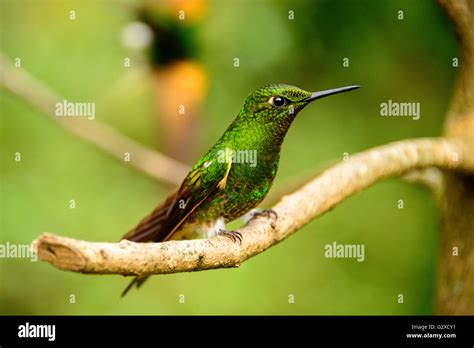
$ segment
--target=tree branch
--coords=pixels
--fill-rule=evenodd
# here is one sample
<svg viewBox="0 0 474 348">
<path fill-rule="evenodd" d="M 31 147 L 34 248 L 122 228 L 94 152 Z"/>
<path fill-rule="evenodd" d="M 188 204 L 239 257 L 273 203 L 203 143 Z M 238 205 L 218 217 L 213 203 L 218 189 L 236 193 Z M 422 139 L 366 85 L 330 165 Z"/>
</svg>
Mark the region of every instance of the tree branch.
<svg viewBox="0 0 474 348">
<path fill-rule="evenodd" d="M 181 185 L 181 179 L 188 173 L 189 167 L 179 162 L 147 147 L 129 138 L 107 125 L 96 120 L 70 120 L 66 117 L 57 117 L 54 112 L 56 103 L 62 103 L 65 98 L 56 94 L 45 85 L 33 77 L 24 69 L 14 67 L 4 55 L 0 54 L 0 74 L 2 78 L 0 83 L 5 89 L 22 98 L 35 108 L 39 110 L 61 125 L 65 129 L 85 141 L 89 142 L 110 155 L 160 181 L 175 185 Z M 124 161 L 126 152 L 130 154 L 130 161 Z"/>
<path fill-rule="evenodd" d="M 472 143 L 439 138 L 427 138 L 395 142 L 359 153 L 327 170 L 294 193 L 284 197 L 272 209 L 279 215 L 275 221 L 270 217 L 258 216 L 250 221 L 246 226 L 239 230 L 244 237 L 241 245 L 232 242 L 227 238 L 220 236 L 209 239 L 182 241 L 172 241 L 161 243 L 136 243 L 125 241 L 118 243 L 98 243 L 75 240 L 46 233 L 42 235 L 33 242 L 33 247 L 41 259 L 61 269 L 86 273 L 135 275 L 136 274 L 156 274 L 173 273 L 239 266 L 244 261 L 276 244 L 297 231 L 313 219 L 327 212 L 348 197 L 383 179 L 399 176 L 411 170 L 433 166 L 445 169 L 453 169 L 474 173 L 474 154 L 472 150 Z"/>
<path fill-rule="evenodd" d="M 445 187 L 441 202 L 441 223 L 442 229 L 436 293 L 436 314 L 445 315 L 474 315 L 474 174 L 450 172 L 444 177 Z M 460 58 L 458 75 L 449 109 L 447 113 L 444 130 L 445 136 L 474 140 L 474 0 L 438 0 L 440 5 L 452 20 L 458 38 Z"/>
</svg>

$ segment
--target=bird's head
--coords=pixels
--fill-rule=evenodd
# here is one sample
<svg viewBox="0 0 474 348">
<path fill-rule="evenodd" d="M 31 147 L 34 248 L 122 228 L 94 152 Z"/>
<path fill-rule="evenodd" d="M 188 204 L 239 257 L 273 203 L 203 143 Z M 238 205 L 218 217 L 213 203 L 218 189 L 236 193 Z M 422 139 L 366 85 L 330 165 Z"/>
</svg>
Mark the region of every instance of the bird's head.
<svg viewBox="0 0 474 348">
<path fill-rule="evenodd" d="M 283 84 L 276 84 L 261 87 L 248 96 L 245 102 L 243 110 L 244 112 L 244 117 L 253 119 L 262 124 L 271 123 L 278 123 L 287 121 L 291 122 L 300 110 L 313 101 L 327 96 L 348 91 L 358 88 L 360 86 L 350 86 L 333 89 L 317 92 L 309 92 L 294 86 Z"/>
</svg>

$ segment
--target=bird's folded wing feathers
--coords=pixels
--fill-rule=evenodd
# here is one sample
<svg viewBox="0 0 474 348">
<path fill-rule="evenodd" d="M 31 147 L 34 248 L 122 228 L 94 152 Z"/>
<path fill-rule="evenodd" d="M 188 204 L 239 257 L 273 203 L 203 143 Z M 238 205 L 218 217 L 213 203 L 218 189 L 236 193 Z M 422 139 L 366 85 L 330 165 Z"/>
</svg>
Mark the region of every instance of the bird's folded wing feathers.
<svg viewBox="0 0 474 348">
<path fill-rule="evenodd" d="M 186 177 L 178 191 L 168 197 L 165 202 L 140 221 L 138 225 L 121 238 L 136 242 L 162 242 L 168 240 L 187 218 L 193 212 L 216 190 L 222 187 L 222 180 L 225 180 L 229 173 L 229 169 L 227 165 L 219 165 L 215 159 L 206 161 L 204 157 L 193 169 Z"/>
</svg>

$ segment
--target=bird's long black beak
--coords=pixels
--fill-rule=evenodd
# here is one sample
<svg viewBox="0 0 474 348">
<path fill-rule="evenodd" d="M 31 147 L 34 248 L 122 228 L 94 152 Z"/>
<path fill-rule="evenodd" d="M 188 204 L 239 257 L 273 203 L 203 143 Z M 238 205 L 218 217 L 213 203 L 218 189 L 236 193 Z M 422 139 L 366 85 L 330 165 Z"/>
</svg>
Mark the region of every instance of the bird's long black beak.
<svg viewBox="0 0 474 348">
<path fill-rule="evenodd" d="M 354 86 L 349 86 L 332 89 L 316 92 L 312 93 L 310 97 L 309 97 L 304 101 L 310 102 L 314 100 L 326 97 L 334 94 L 341 93 L 353 90 L 361 87 L 357 85 L 352 85 Z"/>
</svg>

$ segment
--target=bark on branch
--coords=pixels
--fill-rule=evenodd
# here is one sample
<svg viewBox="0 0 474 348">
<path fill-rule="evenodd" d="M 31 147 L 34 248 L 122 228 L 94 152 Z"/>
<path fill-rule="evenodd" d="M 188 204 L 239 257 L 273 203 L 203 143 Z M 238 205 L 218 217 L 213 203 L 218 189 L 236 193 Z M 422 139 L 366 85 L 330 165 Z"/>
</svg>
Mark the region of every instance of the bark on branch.
<svg viewBox="0 0 474 348">
<path fill-rule="evenodd" d="M 474 174 L 450 172 L 445 177 L 445 185 L 446 189 L 441 200 L 441 221 L 442 225 L 441 246 L 437 284 L 436 313 L 443 315 L 474 315 Z M 444 132 L 446 136 L 461 139 L 474 139 L 474 0 L 438 0 L 441 6 L 452 20 L 458 39 L 460 55 L 459 72 L 452 99 L 447 115 Z"/>
<path fill-rule="evenodd" d="M 209 239 L 186 241 L 171 241 L 163 243 L 136 243 L 125 241 L 118 243 L 100 243 L 81 241 L 46 233 L 42 235 L 33 242 L 33 247 L 41 259 L 61 269 L 85 273 L 133 275 L 131 274 L 157 274 L 172 273 L 231 267 L 236 267 L 249 258 L 260 253 L 291 235 L 313 219 L 325 213 L 350 196 L 383 179 L 400 176 L 409 171 L 433 166 L 445 169 L 474 173 L 474 156 L 472 144 L 467 139 L 463 142 L 441 138 L 425 138 L 395 142 L 359 153 L 327 170 L 297 191 L 284 197 L 272 209 L 279 215 L 275 221 L 270 217 L 259 216 L 251 220 L 246 226 L 239 230 L 244 237 L 241 245 L 221 236 Z"/>
</svg>

